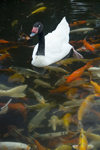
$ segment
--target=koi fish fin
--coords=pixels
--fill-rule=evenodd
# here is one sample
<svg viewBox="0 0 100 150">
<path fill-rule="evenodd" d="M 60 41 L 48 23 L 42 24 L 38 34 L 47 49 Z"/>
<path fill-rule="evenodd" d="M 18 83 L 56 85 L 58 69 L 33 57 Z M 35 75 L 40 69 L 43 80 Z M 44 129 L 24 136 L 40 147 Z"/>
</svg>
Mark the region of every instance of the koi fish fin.
<svg viewBox="0 0 100 150">
<path fill-rule="evenodd" d="M 73 145 L 72 147 L 77 150 L 78 150 L 78 145 Z"/>
<path fill-rule="evenodd" d="M 88 145 L 88 150 L 93 149 L 95 147 L 91 144 Z"/>
<path fill-rule="evenodd" d="M 73 48 L 73 57 L 80 59 L 84 57 Z"/>
<path fill-rule="evenodd" d="M 27 85 L 21 85 L 19 86 L 18 86 L 9 90 L 7 90 L 9 96 L 14 97 L 25 97 L 26 95 L 24 92 L 27 87 Z"/>
</svg>

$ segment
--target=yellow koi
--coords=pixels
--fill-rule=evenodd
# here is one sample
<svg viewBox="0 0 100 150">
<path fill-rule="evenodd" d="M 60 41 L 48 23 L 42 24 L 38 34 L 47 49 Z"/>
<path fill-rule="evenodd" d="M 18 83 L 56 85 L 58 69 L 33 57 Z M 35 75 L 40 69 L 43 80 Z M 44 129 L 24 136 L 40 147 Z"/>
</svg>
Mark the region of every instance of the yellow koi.
<svg viewBox="0 0 100 150">
<path fill-rule="evenodd" d="M 78 150 L 86 150 L 94 148 L 93 147 L 93 145 L 88 145 L 87 137 L 85 136 L 83 128 L 81 128 L 79 139 L 79 141 L 78 145 L 73 145 L 73 149 L 74 148 Z"/>
<path fill-rule="evenodd" d="M 89 111 L 89 107 L 90 108 L 93 101 L 93 99 L 95 95 L 93 94 L 88 96 L 87 96 L 83 102 L 81 104 L 78 111 L 78 117 L 79 125 L 82 125 L 82 120 L 84 115 L 87 111 L 88 109 Z"/>
<path fill-rule="evenodd" d="M 95 93 L 100 94 L 100 85 L 93 81 L 91 81 L 89 82 L 93 85 L 95 92 Z"/>
<path fill-rule="evenodd" d="M 48 8 L 46 7 L 42 6 L 44 7 L 39 7 L 39 8 L 31 12 L 27 17 L 29 17 L 34 14 L 41 12 L 43 12 Z"/>
</svg>

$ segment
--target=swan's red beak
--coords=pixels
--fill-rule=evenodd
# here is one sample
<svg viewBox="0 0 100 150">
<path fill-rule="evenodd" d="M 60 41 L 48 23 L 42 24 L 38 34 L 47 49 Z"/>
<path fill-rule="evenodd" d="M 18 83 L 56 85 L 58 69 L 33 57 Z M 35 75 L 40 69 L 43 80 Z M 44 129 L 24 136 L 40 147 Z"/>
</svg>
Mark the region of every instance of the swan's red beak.
<svg viewBox="0 0 100 150">
<path fill-rule="evenodd" d="M 37 27 L 33 27 L 32 29 L 32 33 L 30 34 L 30 38 L 31 37 L 35 36 L 38 32 L 38 28 Z"/>
</svg>

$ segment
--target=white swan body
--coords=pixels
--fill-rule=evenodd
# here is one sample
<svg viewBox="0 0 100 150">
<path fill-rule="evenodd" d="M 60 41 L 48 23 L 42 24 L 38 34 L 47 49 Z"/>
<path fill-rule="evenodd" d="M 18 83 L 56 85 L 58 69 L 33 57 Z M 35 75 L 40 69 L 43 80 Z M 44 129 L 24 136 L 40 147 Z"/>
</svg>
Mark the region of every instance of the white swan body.
<svg viewBox="0 0 100 150">
<path fill-rule="evenodd" d="M 72 47 L 69 43 L 69 35 L 70 29 L 68 24 L 65 18 L 65 16 L 58 25 L 55 30 L 50 33 L 49 33 L 44 37 L 45 41 L 45 54 L 43 55 L 38 55 L 36 54 L 38 50 L 39 43 L 37 44 L 36 45 L 33 51 L 32 58 L 32 62 L 30 63 L 34 66 L 38 67 L 42 67 L 50 65 L 62 59 L 67 55 L 68 55 Z"/>
</svg>

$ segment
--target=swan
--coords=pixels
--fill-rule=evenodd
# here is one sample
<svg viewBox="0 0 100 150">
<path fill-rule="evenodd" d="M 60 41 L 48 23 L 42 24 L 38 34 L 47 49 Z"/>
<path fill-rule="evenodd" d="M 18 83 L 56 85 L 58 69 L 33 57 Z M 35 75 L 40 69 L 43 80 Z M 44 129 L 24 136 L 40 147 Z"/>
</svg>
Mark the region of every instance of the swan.
<svg viewBox="0 0 100 150">
<path fill-rule="evenodd" d="M 45 37 L 44 35 L 43 28 L 43 24 L 40 22 L 36 22 L 33 26 L 32 31 L 30 35 L 30 37 L 32 37 L 37 34 L 38 34 L 39 42 L 34 48 L 32 56 L 32 59 L 31 64 L 36 67 L 44 67 L 50 65 L 59 61 L 65 57 L 68 56 L 73 52 L 73 54 L 79 58 L 82 58 L 82 55 L 77 52 L 73 47 L 73 46 L 69 44 L 69 35 L 70 29 L 65 17 L 63 17 L 61 21 L 57 26 L 55 30 L 50 33 L 48 33 Z"/>
</svg>

